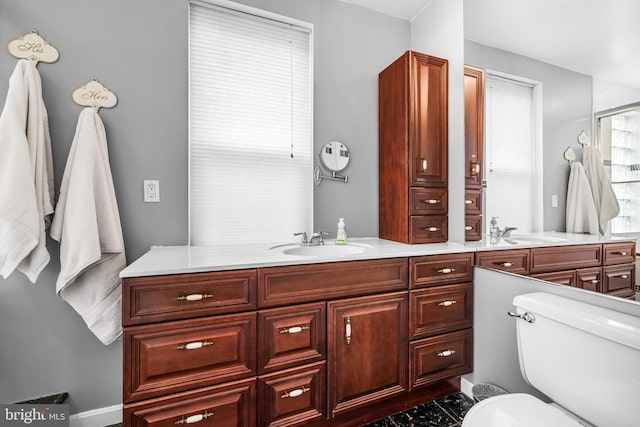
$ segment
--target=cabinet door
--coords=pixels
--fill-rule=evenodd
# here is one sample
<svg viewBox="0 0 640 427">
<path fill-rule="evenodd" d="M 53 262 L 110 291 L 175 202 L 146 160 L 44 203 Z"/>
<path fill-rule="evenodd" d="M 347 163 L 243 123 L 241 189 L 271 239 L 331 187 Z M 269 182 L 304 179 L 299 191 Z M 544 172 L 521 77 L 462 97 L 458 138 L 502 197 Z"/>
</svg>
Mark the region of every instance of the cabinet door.
<svg viewBox="0 0 640 427">
<path fill-rule="evenodd" d="M 529 263 L 530 249 L 516 249 L 514 250 L 478 251 L 476 254 L 476 265 L 509 272 L 515 274 L 528 275 L 529 271 Z"/>
<path fill-rule="evenodd" d="M 468 188 L 481 188 L 482 182 L 482 168 L 484 104 L 484 70 L 478 68 L 465 65 L 464 70 L 465 118 L 465 186 Z"/>
<path fill-rule="evenodd" d="M 603 267 L 603 283 L 602 292 L 607 294 L 624 298 L 633 298 L 635 293 L 634 291 L 635 279 L 635 263 L 626 264 L 607 266 Z"/>
<path fill-rule="evenodd" d="M 577 280 L 576 281 L 576 286 L 580 288 L 596 292 L 602 292 L 602 269 L 599 267 L 594 268 L 580 269 L 576 271 Z"/>
<path fill-rule="evenodd" d="M 568 270 L 564 271 L 545 273 L 532 275 L 532 277 L 554 283 L 563 285 L 568 286 L 576 287 L 576 270 Z"/>
<path fill-rule="evenodd" d="M 410 106 L 410 135 L 410 154 L 411 186 L 447 187 L 447 181 L 448 102 L 448 60 L 412 52 L 411 57 L 411 68 L 412 72 Z"/>
<path fill-rule="evenodd" d="M 329 348 L 328 371 L 328 386 L 329 410 L 332 417 L 345 412 L 403 392 L 407 389 L 408 375 L 408 297 L 406 292 L 328 302 L 327 310 L 329 318 L 328 329 Z"/>
</svg>

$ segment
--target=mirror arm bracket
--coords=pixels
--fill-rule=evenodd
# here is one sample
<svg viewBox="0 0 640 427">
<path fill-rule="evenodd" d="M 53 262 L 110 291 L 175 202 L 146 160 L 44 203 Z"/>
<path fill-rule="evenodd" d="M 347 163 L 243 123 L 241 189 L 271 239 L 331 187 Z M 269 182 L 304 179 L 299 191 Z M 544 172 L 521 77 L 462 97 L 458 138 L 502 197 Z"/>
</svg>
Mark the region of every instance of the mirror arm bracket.
<svg viewBox="0 0 640 427">
<path fill-rule="evenodd" d="M 315 185 L 319 185 L 321 183 L 322 179 L 327 179 L 337 181 L 341 181 L 345 183 L 349 182 L 348 181 L 348 176 L 338 175 L 334 170 L 330 176 L 327 176 L 323 175 L 321 170 L 319 166 L 316 166 L 314 170 L 314 181 Z"/>
</svg>

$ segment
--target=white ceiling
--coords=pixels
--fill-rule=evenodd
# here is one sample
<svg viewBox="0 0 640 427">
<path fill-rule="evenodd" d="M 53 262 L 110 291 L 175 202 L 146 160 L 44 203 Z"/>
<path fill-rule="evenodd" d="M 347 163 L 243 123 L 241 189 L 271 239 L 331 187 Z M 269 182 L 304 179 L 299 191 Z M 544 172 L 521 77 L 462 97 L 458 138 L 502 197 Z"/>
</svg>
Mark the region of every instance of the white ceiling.
<svg viewBox="0 0 640 427">
<path fill-rule="evenodd" d="M 464 0 L 465 38 L 487 45 L 519 54 L 575 71 L 640 89 L 640 0 Z M 420 13 L 432 0 L 341 0 L 409 21 Z"/>
</svg>

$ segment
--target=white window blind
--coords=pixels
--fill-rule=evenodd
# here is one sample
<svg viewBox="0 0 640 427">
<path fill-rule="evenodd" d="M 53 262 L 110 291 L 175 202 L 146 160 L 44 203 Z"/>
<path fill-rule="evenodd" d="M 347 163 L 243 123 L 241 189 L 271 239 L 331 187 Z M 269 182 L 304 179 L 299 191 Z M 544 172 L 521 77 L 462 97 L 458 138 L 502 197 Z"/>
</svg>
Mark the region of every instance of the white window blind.
<svg viewBox="0 0 640 427">
<path fill-rule="evenodd" d="M 274 15 L 258 16 L 261 11 L 244 9 L 239 11 L 199 1 L 190 1 L 190 101 L 190 123 L 189 244 L 194 245 L 283 242 L 292 241 L 294 232 L 309 231 L 312 227 L 313 198 L 312 161 L 312 29 L 274 19 Z"/>
<path fill-rule="evenodd" d="M 640 149 L 640 115 L 636 112 L 629 112 L 607 118 L 610 128 L 611 162 L 611 181 L 620 205 L 620 214 L 611 221 L 611 230 L 613 234 L 626 233 L 636 233 L 640 231 Z"/>
<path fill-rule="evenodd" d="M 519 232 L 534 232 L 534 203 L 536 198 L 535 183 L 534 121 L 533 86 L 497 76 L 486 74 L 486 105 L 485 172 L 486 186 L 485 229 L 488 229 L 488 223 L 494 216 L 500 218 L 498 222 L 500 226 L 517 226 Z"/>
</svg>

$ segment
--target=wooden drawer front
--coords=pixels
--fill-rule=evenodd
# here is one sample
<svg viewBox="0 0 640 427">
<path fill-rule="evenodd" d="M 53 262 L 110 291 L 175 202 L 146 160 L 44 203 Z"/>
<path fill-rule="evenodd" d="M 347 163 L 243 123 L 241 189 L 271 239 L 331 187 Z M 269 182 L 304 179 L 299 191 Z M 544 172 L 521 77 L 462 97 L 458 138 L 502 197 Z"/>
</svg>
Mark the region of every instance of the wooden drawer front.
<svg viewBox="0 0 640 427">
<path fill-rule="evenodd" d="M 576 271 L 576 286 L 580 288 L 596 292 L 602 292 L 602 268 L 597 267 L 597 268 L 580 269 Z"/>
<path fill-rule="evenodd" d="M 407 277 L 408 262 L 406 258 L 392 258 L 379 260 L 355 261 L 266 268 L 259 269 L 259 307 L 272 307 L 278 305 L 295 304 L 330 299 L 338 297 L 353 296 L 397 290 L 402 290 L 408 288 Z"/>
<path fill-rule="evenodd" d="M 579 245 L 577 246 L 568 246 L 540 247 L 531 249 L 531 273 L 538 273 L 600 266 L 602 261 L 602 245 Z"/>
<path fill-rule="evenodd" d="M 509 272 L 522 275 L 528 275 L 529 271 L 529 263 L 530 249 L 517 249 L 519 250 L 481 251 L 476 253 L 476 265 Z"/>
<path fill-rule="evenodd" d="M 241 270 L 231 272 L 197 273 L 177 275 L 129 278 L 123 279 L 123 325 L 128 326 L 156 322 L 191 318 L 256 309 L 257 270 Z"/>
<path fill-rule="evenodd" d="M 259 377 L 258 382 L 258 404 L 260 411 L 258 418 L 258 426 L 300 425 L 315 420 L 326 418 L 326 364 L 322 362 L 296 369 L 292 369 Z"/>
<path fill-rule="evenodd" d="M 477 241 L 482 240 L 482 215 L 465 215 L 465 241 Z"/>
<path fill-rule="evenodd" d="M 538 274 L 530 276 L 532 277 L 554 283 L 568 286 L 577 287 L 576 276 L 576 270 L 568 270 L 566 271 L 555 272 Z"/>
<path fill-rule="evenodd" d="M 123 425 L 133 427 L 161 427 L 191 424 L 212 427 L 250 427 L 256 425 L 256 381 L 254 377 L 250 380 L 246 380 L 220 386 L 207 387 L 193 392 L 180 393 L 168 397 L 131 405 L 124 405 L 123 414 Z"/>
<path fill-rule="evenodd" d="M 625 242 L 623 243 L 609 243 L 603 245 L 603 265 L 621 264 L 635 262 L 635 242 Z"/>
<path fill-rule="evenodd" d="M 478 215 L 482 214 L 482 190 L 477 190 L 465 189 L 465 215 Z"/>
<path fill-rule="evenodd" d="M 410 188 L 410 215 L 443 215 L 447 213 L 448 205 L 447 190 L 443 188 Z"/>
<path fill-rule="evenodd" d="M 260 311 L 258 315 L 258 370 L 260 374 L 326 359 L 326 303 L 318 303 Z"/>
<path fill-rule="evenodd" d="M 431 243 L 446 242 L 448 238 L 448 224 L 446 215 L 434 215 L 430 216 L 414 216 L 410 217 L 410 244 L 425 243 Z"/>
<path fill-rule="evenodd" d="M 201 386 L 205 386 L 256 375 L 256 313 L 249 314 L 231 315 L 147 326 L 133 327 L 125 331 L 125 354 L 130 355 L 130 360 L 125 360 L 124 385 L 124 396 L 125 402 L 145 399 Z"/>
<path fill-rule="evenodd" d="M 608 294 L 625 298 L 632 297 L 635 293 L 634 287 L 635 283 L 635 264 L 630 264 L 616 265 L 603 267 L 603 285 L 602 292 Z"/>
<path fill-rule="evenodd" d="M 473 253 L 461 253 L 459 254 L 432 255 L 421 257 L 414 257 L 410 259 L 410 288 L 416 288 L 434 286 L 445 284 L 468 282 L 472 281 L 473 277 Z"/>
<path fill-rule="evenodd" d="M 425 289 L 410 291 L 410 329 L 411 339 L 420 338 L 440 333 L 453 331 L 472 327 L 473 321 L 473 283 L 449 285 Z"/>
<path fill-rule="evenodd" d="M 473 350 L 472 345 L 473 337 L 472 330 L 470 329 L 428 338 L 410 343 L 410 390 L 418 387 L 459 376 L 472 371 Z"/>
</svg>

